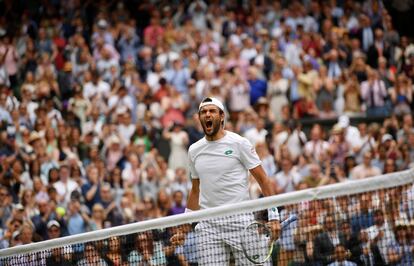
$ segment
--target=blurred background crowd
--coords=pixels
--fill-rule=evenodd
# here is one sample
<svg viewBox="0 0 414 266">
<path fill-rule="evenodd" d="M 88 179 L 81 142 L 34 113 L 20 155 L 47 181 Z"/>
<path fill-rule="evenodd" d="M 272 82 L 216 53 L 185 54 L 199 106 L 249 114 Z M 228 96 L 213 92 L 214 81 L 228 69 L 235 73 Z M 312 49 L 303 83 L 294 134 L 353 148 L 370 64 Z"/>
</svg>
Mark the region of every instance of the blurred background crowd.
<svg viewBox="0 0 414 266">
<path fill-rule="evenodd" d="M 414 72 L 414 50 L 412 22 L 413 6 L 411 1 L 344 0 L 264 1 L 83 1 L 34 0 L 30 1 L 0 1 L 0 248 L 170 215 L 183 213 L 190 182 L 187 169 L 187 147 L 204 136 L 197 114 L 199 102 L 206 96 L 216 97 L 226 104 L 227 129 L 246 137 L 254 145 L 277 192 L 281 193 L 389 173 L 410 168 L 414 160 L 413 90 Z M 258 185 L 251 180 L 251 198 L 261 197 Z M 57 236 L 49 233 L 59 227 Z"/>
</svg>

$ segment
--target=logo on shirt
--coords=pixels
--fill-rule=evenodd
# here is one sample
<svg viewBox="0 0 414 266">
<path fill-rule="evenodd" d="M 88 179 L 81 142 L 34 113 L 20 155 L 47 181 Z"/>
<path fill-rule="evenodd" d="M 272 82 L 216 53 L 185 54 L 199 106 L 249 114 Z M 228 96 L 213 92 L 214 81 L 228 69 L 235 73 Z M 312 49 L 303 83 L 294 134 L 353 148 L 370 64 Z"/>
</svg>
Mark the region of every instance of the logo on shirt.
<svg viewBox="0 0 414 266">
<path fill-rule="evenodd" d="M 231 150 L 227 150 L 223 153 L 226 155 L 230 155 L 234 152 Z"/>
</svg>

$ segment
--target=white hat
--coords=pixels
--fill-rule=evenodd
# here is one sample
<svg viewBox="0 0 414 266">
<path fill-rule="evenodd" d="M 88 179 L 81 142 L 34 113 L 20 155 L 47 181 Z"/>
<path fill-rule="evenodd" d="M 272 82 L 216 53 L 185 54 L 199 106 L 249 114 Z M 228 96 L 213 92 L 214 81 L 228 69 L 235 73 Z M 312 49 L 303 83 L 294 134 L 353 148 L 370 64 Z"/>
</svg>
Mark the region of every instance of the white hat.
<svg viewBox="0 0 414 266">
<path fill-rule="evenodd" d="M 19 203 L 15 205 L 14 204 L 14 208 L 17 210 L 24 210 L 25 209 L 24 206 L 20 203 Z"/>
<path fill-rule="evenodd" d="M 47 224 L 47 228 L 49 229 L 53 226 L 60 228 L 60 226 L 59 222 L 58 222 L 55 220 L 50 220 Z"/>
<path fill-rule="evenodd" d="M 97 23 L 98 27 L 102 28 L 106 28 L 108 25 L 107 21 L 104 19 L 100 19 Z"/>
<path fill-rule="evenodd" d="M 207 105 L 214 105 L 218 107 L 218 108 L 224 112 L 225 110 L 224 106 L 218 99 L 211 97 L 207 97 L 200 103 L 199 108 L 199 112 L 201 109 L 201 108 Z"/>
<path fill-rule="evenodd" d="M 381 143 L 383 143 L 389 140 L 393 140 L 393 139 L 392 135 L 391 135 L 387 133 L 382 136 Z"/>
<path fill-rule="evenodd" d="M 350 122 L 350 120 L 348 116 L 344 115 L 343 115 L 339 117 L 338 121 L 338 125 L 342 127 L 343 128 L 347 128 L 349 126 Z"/>
</svg>

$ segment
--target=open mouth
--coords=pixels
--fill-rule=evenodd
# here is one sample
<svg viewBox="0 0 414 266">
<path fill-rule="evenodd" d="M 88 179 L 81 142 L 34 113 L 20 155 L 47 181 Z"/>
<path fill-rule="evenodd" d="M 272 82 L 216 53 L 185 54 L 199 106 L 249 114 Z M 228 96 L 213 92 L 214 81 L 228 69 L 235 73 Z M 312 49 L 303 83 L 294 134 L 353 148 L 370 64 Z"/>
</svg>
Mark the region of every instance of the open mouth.
<svg viewBox="0 0 414 266">
<path fill-rule="evenodd" d="M 205 124 L 207 129 L 211 129 L 213 124 L 213 122 L 211 121 L 206 121 L 206 123 Z"/>
</svg>

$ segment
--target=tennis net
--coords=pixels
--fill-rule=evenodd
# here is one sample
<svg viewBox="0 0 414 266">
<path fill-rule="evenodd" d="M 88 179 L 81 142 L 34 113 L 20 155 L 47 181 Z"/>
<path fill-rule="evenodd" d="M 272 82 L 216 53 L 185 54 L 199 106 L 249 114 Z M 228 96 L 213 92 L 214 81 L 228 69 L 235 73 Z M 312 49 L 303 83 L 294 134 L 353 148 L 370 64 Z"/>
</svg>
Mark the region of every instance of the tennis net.
<svg viewBox="0 0 414 266">
<path fill-rule="evenodd" d="M 359 265 L 414 265 L 412 246 L 414 235 L 414 170 L 408 170 L 402 172 L 289 193 L 248 201 L 235 205 L 230 205 L 131 224 L 40 242 L 17 246 L 0 250 L 0 265 L 251 265 L 255 264 L 272 265 L 341 265 L 347 261 Z M 268 208 L 279 208 L 281 221 L 294 217 L 292 221 L 282 230 L 278 239 L 272 239 L 272 229 L 266 224 Z M 172 235 L 184 240 L 179 243 L 171 242 Z"/>
</svg>

